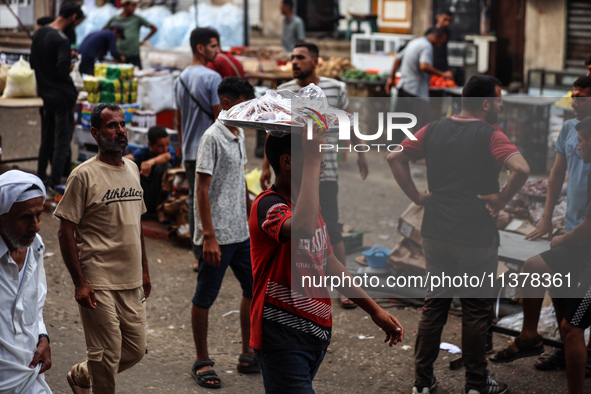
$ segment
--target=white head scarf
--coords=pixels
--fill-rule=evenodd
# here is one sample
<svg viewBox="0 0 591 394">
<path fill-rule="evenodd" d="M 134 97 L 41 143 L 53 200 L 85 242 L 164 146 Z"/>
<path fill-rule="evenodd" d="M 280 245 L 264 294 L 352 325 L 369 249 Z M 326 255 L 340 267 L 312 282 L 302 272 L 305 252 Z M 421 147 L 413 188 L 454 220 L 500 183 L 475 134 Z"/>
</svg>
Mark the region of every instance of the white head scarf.
<svg viewBox="0 0 591 394">
<path fill-rule="evenodd" d="M 22 202 L 39 197 L 43 197 L 43 202 L 45 202 L 46 196 L 46 190 L 44 184 L 37 176 L 18 170 L 10 170 L 1 175 L 0 176 L 0 215 L 7 213 L 15 202 Z M 29 190 L 32 186 L 38 186 L 30 190 Z"/>
</svg>

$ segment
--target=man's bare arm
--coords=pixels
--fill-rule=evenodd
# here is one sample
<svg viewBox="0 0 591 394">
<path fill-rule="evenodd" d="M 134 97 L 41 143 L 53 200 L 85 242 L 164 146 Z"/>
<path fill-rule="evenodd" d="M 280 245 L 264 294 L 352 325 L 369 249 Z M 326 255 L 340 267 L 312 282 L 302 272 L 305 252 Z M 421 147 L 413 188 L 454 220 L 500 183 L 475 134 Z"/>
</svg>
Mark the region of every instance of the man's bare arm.
<svg viewBox="0 0 591 394">
<path fill-rule="evenodd" d="M 181 133 L 182 126 L 182 122 L 181 111 L 179 110 L 175 110 L 175 124 L 176 126 L 179 143 L 179 149 L 182 154 L 182 131 Z"/>
<path fill-rule="evenodd" d="M 417 205 L 424 205 L 427 200 L 431 195 L 431 193 L 420 193 L 417 188 L 412 178 L 410 170 L 409 160 L 402 152 L 392 152 L 387 156 L 387 160 L 390 166 L 393 175 L 396 181 L 405 194 Z"/>
<path fill-rule="evenodd" d="M 148 34 L 140 43 L 140 45 L 142 45 L 146 42 L 156 33 L 157 29 L 157 27 L 151 24 L 147 27 L 151 30 Z"/>
<path fill-rule="evenodd" d="M 444 77 L 449 79 L 453 79 L 453 74 L 451 70 L 443 71 L 437 69 L 430 64 L 425 62 L 421 63 L 420 62 L 419 68 L 420 70 L 428 73 L 432 75 L 435 75 Z"/>
<path fill-rule="evenodd" d="M 527 180 L 530 173 L 530 169 L 528 164 L 521 154 L 518 153 L 511 156 L 506 160 L 505 165 L 510 172 L 510 176 L 504 189 L 499 193 L 491 194 L 483 196 L 478 195 L 478 198 L 486 202 L 486 206 L 491 216 L 496 217 L 501 209 L 503 209 L 505 206 L 522 187 Z"/>
<path fill-rule="evenodd" d="M 542 217 L 535 230 L 526 236 L 525 239 L 532 240 L 538 239 L 546 234 L 551 236 L 553 227 L 552 224 L 552 218 L 555 205 L 560 195 L 565 178 L 567 167 L 567 162 L 565 157 L 557 153 L 556 153 L 554 162 L 548 181 L 548 185 L 547 194 Z"/>
<path fill-rule="evenodd" d="M 149 273 L 148 261 L 147 256 L 145 249 L 145 244 L 143 232 L 140 228 L 141 251 L 142 255 L 142 284 L 144 292 L 144 298 L 148 298 L 151 292 L 151 281 Z"/>
<path fill-rule="evenodd" d="M 385 332 L 386 336 L 384 342 L 389 342 L 390 346 L 394 345 L 403 340 L 404 334 L 404 329 L 398 320 L 378 305 L 366 293 L 361 287 L 353 286 L 343 286 L 334 288 L 358 305 L 370 315 L 375 324 Z M 335 276 L 339 278 L 347 277 L 351 277 L 351 275 L 341 262 L 332 253 L 328 258 L 325 275 L 330 276 Z M 353 282 L 352 277 L 350 283 Z"/>
<path fill-rule="evenodd" d="M 401 57 L 397 56 L 396 55 L 390 75 L 387 81 L 386 82 L 385 89 L 386 93 L 390 94 L 391 88 L 395 86 L 395 75 L 401 64 Z"/>
<path fill-rule="evenodd" d="M 61 219 L 60 226 L 58 232 L 58 237 L 63 260 L 69 272 L 75 287 L 75 299 L 83 307 L 92 309 L 96 309 L 96 302 L 93 287 L 87 281 L 82 271 L 79 259 L 75 238 L 75 232 L 77 225 L 65 219 Z"/>
<path fill-rule="evenodd" d="M 220 266 L 221 260 L 221 250 L 217 241 L 211 217 L 211 209 L 209 197 L 209 189 L 212 177 L 211 175 L 198 172 L 196 182 L 196 189 L 197 205 L 200 219 L 203 231 L 203 260 L 208 264 L 215 267 Z"/>
<path fill-rule="evenodd" d="M 39 372 L 39 374 L 43 373 L 51 368 L 52 364 L 51 357 L 51 351 L 48 339 L 44 337 L 41 337 L 38 342 L 34 356 L 28 368 L 34 369 L 41 361 L 42 365 Z"/>
</svg>

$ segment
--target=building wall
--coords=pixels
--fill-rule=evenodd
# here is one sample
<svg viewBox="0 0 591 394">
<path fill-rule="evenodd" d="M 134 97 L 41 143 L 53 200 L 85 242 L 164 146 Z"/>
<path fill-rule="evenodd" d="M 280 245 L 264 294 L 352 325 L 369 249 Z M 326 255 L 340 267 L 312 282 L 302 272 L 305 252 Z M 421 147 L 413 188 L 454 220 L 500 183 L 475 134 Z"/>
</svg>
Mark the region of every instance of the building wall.
<svg viewBox="0 0 591 394">
<path fill-rule="evenodd" d="M 432 14 L 432 0 L 413 0 L 412 5 L 412 13 L 411 30 L 409 34 L 418 36 L 422 36 L 427 29 L 431 26 Z"/>
<path fill-rule="evenodd" d="M 281 37 L 282 32 L 282 28 L 283 16 L 280 11 L 281 0 L 265 0 L 261 2 L 261 9 L 262 31 L 263 35 L 269 37 Z"/>
<path fill-rule="evenodd" d="M 527 73 L 529 69 L 540 68 L 559 70 L 563 70 L 563 65 L 565 53 L 566 15 L 566 0 L 527 0 L 525 16 L 525 39 L 524 62 L 524 76 L 527 77 Z"/>
</svg>

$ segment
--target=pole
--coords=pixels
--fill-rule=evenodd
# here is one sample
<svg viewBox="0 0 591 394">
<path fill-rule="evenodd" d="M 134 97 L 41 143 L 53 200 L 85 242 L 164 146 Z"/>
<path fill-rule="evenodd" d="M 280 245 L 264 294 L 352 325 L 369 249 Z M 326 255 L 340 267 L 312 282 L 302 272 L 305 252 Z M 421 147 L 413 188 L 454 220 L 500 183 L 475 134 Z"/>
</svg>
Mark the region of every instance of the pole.
<svg viewBox="0 0 591 394">
<path fill-rule="evenodd" d="M 198 0 L 193 0 L 194 9 L 195 27 L 198 27 Z"/>
<path fill-rule="evenodd" d="M 245 46 L 249 46 L 249 21 L 248 4 L 248 0 L 243 0 L 244 6 L 244 41 L 243 45 Z"/>
</svg>

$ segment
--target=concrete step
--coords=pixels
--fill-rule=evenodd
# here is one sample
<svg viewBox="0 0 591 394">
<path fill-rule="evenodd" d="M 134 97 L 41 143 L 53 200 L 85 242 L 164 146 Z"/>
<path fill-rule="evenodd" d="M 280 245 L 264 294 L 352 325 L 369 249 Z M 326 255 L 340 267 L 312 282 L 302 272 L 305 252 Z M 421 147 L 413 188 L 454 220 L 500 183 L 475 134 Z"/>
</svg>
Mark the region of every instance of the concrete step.
<svg viewBox="0 0 591 394">
<path fill-rule="evenodd" d="M 4 47 L 13 48 L 29 48 L 31 44 L 31 40 L 27 36 L 26 32 L 22 31 L 18 31 L 13 29 L 0 29 L 0 46 Z"/>
</svg>

